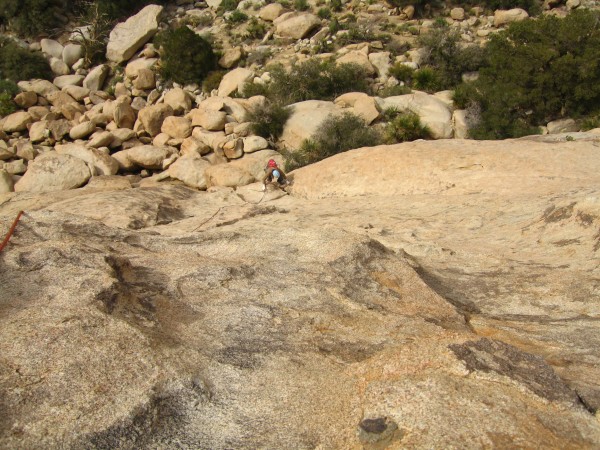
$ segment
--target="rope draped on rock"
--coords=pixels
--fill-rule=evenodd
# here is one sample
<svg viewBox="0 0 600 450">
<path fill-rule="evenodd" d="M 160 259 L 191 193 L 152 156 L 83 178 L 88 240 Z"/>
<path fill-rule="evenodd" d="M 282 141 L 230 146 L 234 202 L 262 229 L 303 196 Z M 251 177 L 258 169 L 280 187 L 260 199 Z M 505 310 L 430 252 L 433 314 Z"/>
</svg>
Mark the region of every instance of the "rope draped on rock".
<svg viewBox="0 0 600 450">
<path fill-rule="evenodd" d="M 12 225 L 9 230 L 6 236 L 0 245 L 0 252 L 4 249 L 11 237 L 21 217 L 24 213 L 25 212 L 21 210 L 18 214 Z"/>
</svg>

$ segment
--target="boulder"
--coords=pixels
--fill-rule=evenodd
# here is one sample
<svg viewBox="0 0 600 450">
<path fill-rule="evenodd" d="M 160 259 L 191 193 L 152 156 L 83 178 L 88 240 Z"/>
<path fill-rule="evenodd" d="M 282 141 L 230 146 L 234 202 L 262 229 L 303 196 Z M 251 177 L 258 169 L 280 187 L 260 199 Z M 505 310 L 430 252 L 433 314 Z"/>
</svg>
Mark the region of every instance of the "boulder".
<svg viewBox="0 0 600 450">
<path fill-rule="evenodd" d="M 57 77 L 53 80 L 53 84 L 57 87 L 62 90 L 69 86 L 81 86 L 85 77 L 81 75 L 75 74 L 70 75 L 62 75 Z"/>
<path fill-rule="evenodd" d="M 36 104 L 38 100 L 38 96 L 35 92 L 28 91 L 24 92 L 20 92 L 15 96 L 14 101 L 20 108 L 27 109 Z"/>
<path fill-rule="evenodd" d="M 270 159 L 274 159 L 280 167 L 284 167 L 284 159 L 282 155 L 274 150 L 268 149 L 260 150 L 253 153 L 247 154 L 242 158 L 237 160 L 231 161 L 229 164 L 230 166 L 237 167 L 250 174 L 251 174 L 256 181 L 262 181 L 265 174 L 265 168 Z"/>
<path fill-rule="evenodd" d="M 138 71 L 138 75 L 135 79 L 133 85 L 135 89 L 141 90 L 145 90 L 154 89 L 156 86 L 156 80 L 154 71 L 150 69 L 143 68 Z"/>
<path fill-rule="evenodd" d="M 69 134 L 72 127 L 71 121 L 64 119 L 58 119 L 56 120 L 51 120 L 47 121 L 47 129 L 51 137 L 56 141 L 62 140 L 65 136 Z"/>
<path fill-rule="evenodd" d="M 144 130 L 149 133 L 153 137 L 160 133 L 163 122 L 165 118 L 174 115 L 173 108 L 167 104 L 159 104 L 155 105 L 147 106 L 138 112 L 138 118 L 143 126 Z"/>
<path fill-rule="evenodd" d="M 495 27 L 503 26 L 513 22 L 523 21 L 529 17 L 528 12 L 520 8 L 515 8 L 508 10 L 496 10 L 494 14 L 494 21 L 493 23 Z"/>
<path fill-rule="evenodd" d="M 237 46 L 226 50 L 223 55 L 219 60 L 219 66 L 226 69 L 229 69 L 235 66 L 239 62 L 243 55 L 242 47 Z"/>
<path fill-rule="evenodd" d="M 226 97 L 236 92 L 241 92 L 245 84 L 254 78 L 254 71 L 244 68 L 237 68 L 225 74 L 220 83 L 218 90 L 218 96 L 222 97 Z"/>
<path fill-rule="evenodd" d="M 163 161 L 170 157 L 173 153 L 173 149 L 168 147 L 158 147 L 151 145 L 143 145 L 126 150 L 128 159 L 136 166 L 148 169 L 163 169 Z"/>
<path fill-rule="evenodd" d="M 13 159 L 12 161 L 3 163 L 4 168 L 9 174 L 14 175 L 20 175 L 24 174 L 27 170 L 27 165 L 23 159 Z"/>
<path fill-rule="evenodd" d="M 194 136 L 190 136 L 182 141 L 180 148 L 180 153 L 182 156 L 189 155 L 196 155 L 200 156 L 208 154 L 212 149 L 211 147 L 198 138 Z"/>
<path fill-rule="evenodd" d="M 103 85 L 110 70 L 109 65 L 102 64 L 97 66 L 90 71 L 83 81 L 83 86 L 91 91 L 97 91 L 101 90 Z"/>
<path fill-rule="evenodd" d="M 107 131 L 98 131 L 93 134 L 89 139 L 87 145 L 90 147 L 97 148 L 110 146 L 112 144 L 114 137 L 111 132 Z"/>
<path fill-rule="evenodd" d="M 50 93 L 46 96 L 47 99 L 54 107 L 59 109 L 68 104 L 77 104 L 78 102 L 72 97 L 68 93 L 61 91 L 58 91 Z"/>
<path fill-rule="evenodd" d="M 12 177 L 13 176 L 6 171 L 7 170 L 1 169 L 0 170 L 0 194 L 3 193 L 13 192 L 14 190 L 14 185 Z"/>
<path fill-rule="evenodd" d="M 304 139 L 310 139 L 316 132 L 323 122 L 332 115 L 340 114 L 344 111 L 332 102 L 316 100 L 309 100 L 290 105 L 291 114 L 284 127 L 280 140 L 289 150 L 298 149 Z"/>
<path fill-rule="evenodd" d="M 306 37 L 317 28 L 321 26 L 321 20 L 315 15 L 308 13 L 287 13 L 274 20 L 274 23 L 276 27 L 276 34 L 284 38 L 301 39 Z"/>
<path fill-rule="evenodd" d="M 129 18 L 124 22 L 117 24 L 110 33 L 107 48 L 106 56 L 108 60 L 116 63 L 120 63 L 129 60 L 134 54 L 138 50 L 158 31 L 159 19 L 164 7 L 157 5 L 148 5 L 135 15 Z"/>
<path fill-rule="evenodd" d="M 25 81 L 21 81 L 17 83 L 21 90 L 26 91 L 34 92 L 42 97 L 46 97 L 49 93 L 54 92 L 59 90 L 51 81 L 38 79 L 37 80 Z"/>
<path fill-rule="evenodd" d="M 427 126 L 430 130 L 434 139 L 444 139 L 451 138 L 453 133 L 452 126 L 452 115 L 450 110 L 444 102 L 432 95 L 414 90 L 412 94 L 390 97 L 383 99 L 377 99 L 381 110 L 393 107 L 401 111 L 410 111 L 418 115 L 422 124 Z"/>
<path fill-rule="evenodd" d="M 164 97 L 164 103 L 171 107 L 175 115 L 181 115 L 191 110 L 192 100 L 190 96 L 186 91 L 181 88 L 173 88 L 166 93 Z"/>
<path fill-rule="evenodd" d="M 7 133 L 18 132 L 27 130 L 27 125 L 33 122 L 33 118 L 28 112 L 22 111 L 18 111 L 9 115 L 4 118 L 4 122 L 2 127 L 3 131 Z"/>
<path fill-rule="evenodd" d="M 235 187 L 247 185 L 255 181 L 253 176 L 241 168 L 228 163 L 226 164 L 212 165 L 206 168 L 205 173 L 208 187 L 215 186 L 220 186 Z"/>
<path fill-rule="evenodd" d="M 70 138 L 74 140 L 86 138 L 94 132 L 96 128 L 96 126 L 93 122 L 89 121 L 85 121 L 73 127 L 69 132 Z"/>
<path fill-rule="evenodd" d="M 454 138 L 459 139 L 468 139 L 468 134 L 469 128 L 468 130 L 467 111 L 465 110 L 455 110 L 452 114 L 452 120 L 454 131 Z"/>
<path fill-rule="evenodd" d="M 0 161 L 2 161 L 10 159 L 14 157 L 15 153 L 12 147 L 10 149 L 7 144 L 4 140 L 0 140 Z"/>
<path fill-rule="evenodd" d="M 62 56 L 64 49 L 63 45 L 56 40 L 50 39 L 45 38 L 40 41 L 41 47 L 42 52 L 46 54 L 47 56 L 57 58 L 62 58 Z"/>
<path fill-rule="evenodd" d="M 547 125 L 548 133 L 551 134 L 556 134 L 568 132 L 576 132 L 580 130 L 575 120 L 567 118 L 569 119 L 563 119 L 549 122 Z"/>
<path fill-rule="evenodd" d="M 199 127 L 195 127 L 192 132 L 192 135 L 210 147 L 214 151 L 221 148 L 223 144 L 228 140 L 224 132 L 220 131 L 215 131 L 213 132 L 204 130 Z"/>
<path fill-rule="evenodd" d="M 451 9 L 450 13 L 450 17 L 454 20 L 461 21 L 465 19 L 465 10 L 460 7 L 456 7 Z"/>
<path fill-rule="evenodd" d="M 48 121 L 43 120 L 36 122 L 32 123 L 29 129 L 29 137 L 31 141 L 35 143 L 43 141 L 49 137 L 48 125 Z"/>
<path fill-rule="evenodd" d="M 263 20 L 267 21 L 272 22 L 276 19 L 283 13 L 284 9 L 283 5 L 279 3 L 270 3 L 262 8 L 259 12 L 259 17 Z"/>
<path fill-rule="evenodd" d="M 165 118 L 161 128 L 161 132 L 167 134 L 173 138 L 185 139 L 191 135 L 192 129 L 191 121 L 184 117 L 170 116 Z"/>
<path fill-rule="evenodd" d="M 55 149 L 58 154 L 70 155 L 79 159 L 87 163 L 93 176 L 100 175 L 114 175 L 117 173 L 119 166 L 116 160 L 106 153 L 106 152 L 80 144 L 72 143 L 55 146 Z"/>
<path fill-rule="evenodd" d="M 353 113 L 363 118 L 367 124 L 370 124 L 379 117 L 380 114 L 376 100 L 364 93 L 356 92 L 344 94 L 338 97 L 334 101 L 335 104 L 343 108 L 348 107 L 352 108 Z"/>
<path fill-rule="evenodd" d="M 207 188 L 207 178 L 205 174 L 207 168 L 208 168 L 212 165 L 208 162 L 196 155 L 189 154 L 179 158 L 167 168 L 167 173 L 171 178 L 179 180 L 188 186 L 203 190 Z"/>
<path fill-rule="evenodd" d="M 266 149 L 270 146 L 266 139 L 260 136 L 249 136 L 242 139 L 243 143 L 243 149 L 244 153 L 253 153 L 257 151 Z"/>
<path fill-rule="evenodd" d="M 24 160 L 31 161 L 37 157 L 39 153 L 33 146 L 31 140 L 21 140 L 15 144 L 16 157 L 20 158 Z"/>
<path fill-rule="evenodd" d="M 58 76 L 62 76 L 66 75 L 70 73 L 70 69 L 64 62 L 61 58 L 56 58 L 52 57 L 51 59 L 50 57 L 49 64 L 51 69 L 54 75 Z"/>
<path fill-rule="evenodd" d="M 227 114 L 223 111 L 217 111 L 200 108 L 199 109 L 195 109 L 190 112 L 191 122 L 192 120 L 192 126 L 199 126 L 207 130 L 212 131 L 219 131 L 223 130 L 226 122 Z"/>
<path fill-rule="evenodd" d="M 244 144 L 241 138 L 228 140 L 222 144 L 222 149 L 224 154 L 226 158 L 230 160 L 235 159 L 239 159 L 244 155 L 243 146 Z"/>
<path fill-rule="evenodd" d="M 383 78 L 387 78 L 389 69 L 391 65 L 390 62 L 390 52 L 377 52 L 373 53 L 369 53 L 368 57 L 369 61 L 374 68 L 378 76 Z"/>
<path fill-rule="evenodd" d="M 140 71 L 144 69 L 151 70 L 156 64 L 158 60 L 157 58 L 137 58 L 129 61 L 125 68 L 125 76 L 130 79 L 134 79 L 139 76 Z"/>
<path fill-rule="evenodd" d="M 87 97 L 89 96 L 90 92 L 90 90 L 81 86 L 74 86 L 70 85 L 64 87 L 63 90 L 76 100 L 78 101 L 82 101 Z"/>
<path fill-rule="evenodd" d="M 72 67 L 83 55 L 83 47 L 78 44 L 70 43 L 65 45 L 61 56 L 63 61 L 68 67 Z"/>
<path fill-rule="evenodd" d="M 131 98 L 127 96 L 119 96 L 113 105 L 113 109 L 112 114 L 114 121 L 115 125 L 120 128 L 132 129 L 135 123 L 137 116 L 136 110 L 131 106 Z"/>
<path fill-rule="evenodd" d="M 370 61 L 367 53 L 363 51 L 359 50 L 353 50 L 346 53 L 335 61 L 339 64 L 347 63 L 352 64 L 356 64 L 362 67 L 365 71 L 367 75 L 372 76 L 376 74 L 376 71 Z"/>
<path fill-rule="evenodd" d="M 81 186 L 87 182 L 91 176 L 90 170 L 85 162 L 78 158 L 65 154 L 59 154 L 56 152 L 52 151 L 42 154 L 29 164 L 27 171 L 22 178 L 18 180 L 14 187 L 16 192 L 26 191 L 35 192 L 45 192 L 65 190 L 77 188 Z"/>
</svg>

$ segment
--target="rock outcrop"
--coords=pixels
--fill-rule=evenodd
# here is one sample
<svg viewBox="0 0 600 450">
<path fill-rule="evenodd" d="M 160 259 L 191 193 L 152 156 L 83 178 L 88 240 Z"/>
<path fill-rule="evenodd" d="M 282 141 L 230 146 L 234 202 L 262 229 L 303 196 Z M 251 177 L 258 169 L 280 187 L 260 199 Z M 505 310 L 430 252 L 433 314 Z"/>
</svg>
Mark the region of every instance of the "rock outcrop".
<svg viewBox="0 0 600 450">
<path fill-rule="evenodd" d="M 8 448 L 148 448 L 177 446 L 183 448 L 446 448 L 469 441 L 474 448 L 504 447 L 519 442 L 523 447 L 594 448 L 600 443 L 600 424 L 592 412 L 599 406 L 596 280 L 600 207 L 598 195 L 600 160 L 593 140 L 556 143 L 524 139 L 500 142 L 441 140 L 350 151 L 292 173 L 292 196 L 260 191 L 258 184 L 238 188 L 212 187 L 206 193 L 172 183 L 133 188 L 102 176 L 85 188 L 48 194 L 14 193 L 0 195 L 0 222 L 5 230 L 21 208 L 27 210 L 1 259 L 0 388 L 2 399 L 0 446 Z"/>
</svg>

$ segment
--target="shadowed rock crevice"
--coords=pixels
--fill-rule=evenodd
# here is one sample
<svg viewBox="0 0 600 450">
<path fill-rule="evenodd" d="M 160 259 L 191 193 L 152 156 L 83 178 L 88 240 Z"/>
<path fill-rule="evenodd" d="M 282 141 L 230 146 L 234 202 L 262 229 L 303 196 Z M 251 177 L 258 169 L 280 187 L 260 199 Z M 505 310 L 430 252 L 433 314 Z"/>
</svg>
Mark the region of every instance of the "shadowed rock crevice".
<svg viewBox="0 0 600 450">
<path fill-rule="evenodd" d="M 449 347 L 459 359 L 465 362 L 467 370 L 472 371 L 493 372 L 514 380 L 525 386 L 535 394 L 551 401 L 562 401 L 572 403 L 579 403 L 576 393 L 572 390 L 559 378 L 551 367 L 541 357 L 520 351 L 514 347 L 499 341 L 484 338 L 476 341 L 469 341 L 463 344 L 453 344 Z"/>
</svg>

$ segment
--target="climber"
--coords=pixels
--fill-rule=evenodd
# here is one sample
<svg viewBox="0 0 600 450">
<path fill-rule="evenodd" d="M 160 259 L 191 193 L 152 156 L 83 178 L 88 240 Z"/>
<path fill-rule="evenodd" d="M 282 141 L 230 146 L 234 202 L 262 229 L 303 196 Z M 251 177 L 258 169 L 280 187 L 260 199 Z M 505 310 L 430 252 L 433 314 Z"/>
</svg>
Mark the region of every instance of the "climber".
<svg viewBox="0 0 600 450">
<path fill-rule="evenodd" d="M 266 173 L 263 179 L 263 186 L 262 190 L 265 191 L 267 184 L 271 184 L 276 186 L 280 188 L 285 191 L 285 187 L 289 184 L 286 175 L 282 169 L 278 167 L 277 163 L 271 158 L 265 168 Z"/>
</svg>

